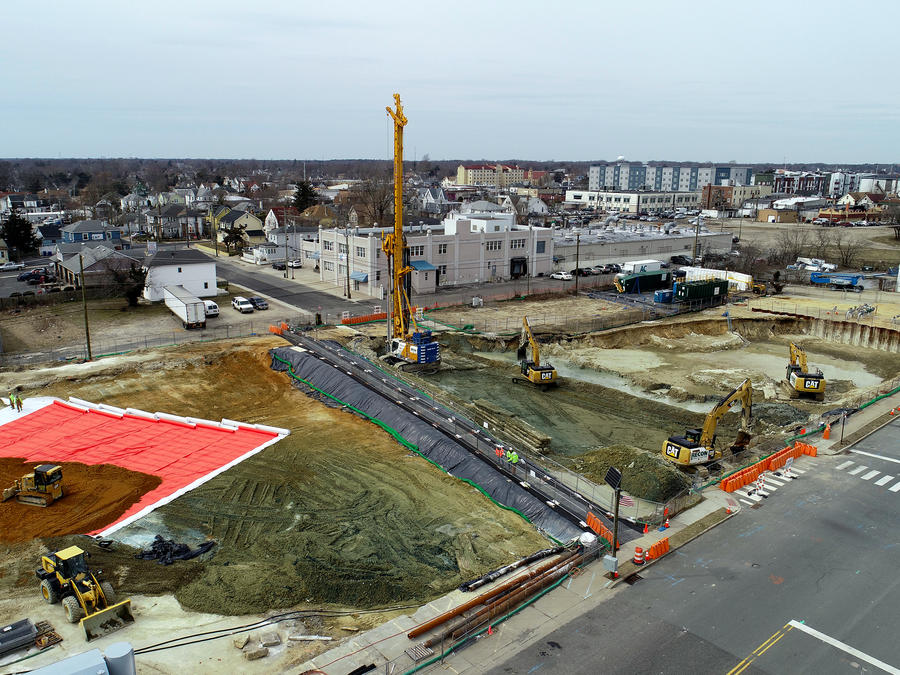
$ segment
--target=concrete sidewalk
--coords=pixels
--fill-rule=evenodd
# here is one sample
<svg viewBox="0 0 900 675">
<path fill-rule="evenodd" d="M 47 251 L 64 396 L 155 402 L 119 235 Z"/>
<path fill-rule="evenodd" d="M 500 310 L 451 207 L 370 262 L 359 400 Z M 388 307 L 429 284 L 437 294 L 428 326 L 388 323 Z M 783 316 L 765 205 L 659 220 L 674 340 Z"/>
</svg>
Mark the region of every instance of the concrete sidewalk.
<svg viewBox="0 0 900 675">
<path fill-rule="evenodd" d="M 636 546 L 646 551 L 656 542 L 667 536 L 674 551 L 720 523 L 740 513 L 742 507 L 735 497 L 712 485 L 703 491 L 703 500 L 687 511 L 670 517 L 670 527 L 662 532 L 655 528 L 622 546 L 618 552 L 619 579 L 608 579 L 601 562 L 594 562 L 493 629 L 491 636 L 483 633 L 461 651 L 448 654 L 445 659 L 425 668 L 423 672 L 443 670 L 474 675 L 519 653 L 523 647 L 554 631 L 628 587 L 620 582 L 649 565 L 637 566 L 632 561 Z M 365 633 L 349 638 L 339 646 L 303 664 L 299 670 L 316 669 L 328 674 L 341 675 L 363 665 L 374 664 L 380 668 L 390 663 L 396 667 L 395 673 L 404 673 L 417 665 L 404 652 L 421 641 L 408 639 L 405 634 L 412 628 L 474 597 L 456 590 L 422 607 L 413 614 L 399 617 Z M 844 445 L 840 444 L 840 430 L 833 428 L 830 440 L 823 440 L 820 433 L 806 439 L 825 454 L 835 454 L 893 420 L 890 410 L 900 405 L 900 393 L 872 404 L 847 418 L 844 433 Z M 494 586 L 490 585 L 478 590 L 482 593 Z M 441 653 L 436 649 L 432 659 Z M 815 458 L 804 458 L 815 463 Z"/>
</svg>

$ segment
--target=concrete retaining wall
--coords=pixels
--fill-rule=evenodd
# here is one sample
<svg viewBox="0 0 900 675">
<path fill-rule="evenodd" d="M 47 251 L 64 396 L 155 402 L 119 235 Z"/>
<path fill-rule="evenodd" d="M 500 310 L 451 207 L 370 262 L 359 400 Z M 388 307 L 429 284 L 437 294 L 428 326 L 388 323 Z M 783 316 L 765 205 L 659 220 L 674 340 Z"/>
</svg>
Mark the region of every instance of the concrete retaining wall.
<svg viewBox="0 0 900 675">
<path fill-rule="evenodd" d="M 825 341 L 861 347 L 894 353 L 900 353 L 900 329 L 881 326 L 868 325 L 852 321 L 817 319 L 787 312 L 776 312 L 754 309 L 752 311 L 763 311 L 767 314 L 771 314 L 799 319 L 802 332 Z"/>
</svg>

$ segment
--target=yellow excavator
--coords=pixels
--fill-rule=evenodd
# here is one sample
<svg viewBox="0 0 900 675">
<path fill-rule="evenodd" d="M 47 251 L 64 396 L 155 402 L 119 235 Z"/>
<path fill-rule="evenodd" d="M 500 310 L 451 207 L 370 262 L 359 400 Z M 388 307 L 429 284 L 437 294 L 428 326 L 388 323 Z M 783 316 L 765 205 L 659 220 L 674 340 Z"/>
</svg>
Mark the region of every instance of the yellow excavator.
<svg viewBox="0 0 900 675">
<path fill-rule="evenodd" d="M 63 498 L 62 475 L 62 469 L 59 465 L 43 464 L 34 468 L 33 472 L 25 475 L 11 486 L 3 490 L 2 502 L 14 498 L 21 503 L 44 507 L 48 506 L 58 499 Z"/>
<path fill-rule="evenodd" d="M 810 372 L 808 366 L 806 352 L 794 343 L 790 343 L 789 351 L 790 359 L 786 372 L 785 382 L 791 399 L 796 399 L 802 396 L 813 397 L 818 401 L 824 400 L 826 381 L 821 370 L 816 367 L 815 372 Z"/>
<path fill-rule="evenodd" d="M 749 431 L 752 417 L 752 388 L 751 381 L 747 379 L 716 405 L 707 416 L 702 429 L 688 429 L 684 436 L 671 436 L 663 443 L 662 450 L 663 456 L 670 461 L 682 466 L 702 465 L 721 458 L 723 453 L 715 447 L 717 426 L 720 420 L 733 404 L 740 402 L 742 415 L 741 429 L 736 440 L 730 447 L 731 452 L 736 453 L 746 448 L 751 438 Z"/>
<path fill-rule="evenodd" d="M 523 322 L 520 343 L 517 352 L 517 357 L 519 361 L 521 372 L 525 377 L 527 381 L 539 386 L 544 390 L 551 385 L 557 384 L 557 372 L 551 364 L 547 363 L 541 364 L 539 346 L 530 328 L 527 317 L 523 317 Z M 519 377 L 513 377 L 513 382 L 523 382 Z M 529 346 L 531 351 L 531 359 L 527 358 Z"/>
<path fill-rule="evenodd" d="M 41 581 L 40 585 L 41 595 L 48 604 L 55 604 L 61 601 L 68 621 L 80 624 L 88 641 L 115 631 L 134 621 L 130 599 L 118 602 L 112 586 L 108 581 L 99 581 L 96 574 L 88 568 L 85 558 L 90 555 L 77 546 L 71 546 L 58 552 L 42 555 L 41 566 L 35 573 Z"/>
</svg>

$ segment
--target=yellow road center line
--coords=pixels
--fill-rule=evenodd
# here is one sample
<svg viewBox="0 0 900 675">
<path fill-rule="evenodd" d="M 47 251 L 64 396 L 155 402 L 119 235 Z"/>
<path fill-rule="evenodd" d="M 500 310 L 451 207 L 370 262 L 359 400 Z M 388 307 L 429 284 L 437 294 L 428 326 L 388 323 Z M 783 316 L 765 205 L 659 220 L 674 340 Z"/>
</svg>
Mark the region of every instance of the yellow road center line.
<svg viewBox="0 0 900 675">
<path fill-rule="evenodd" d="M 751 654 L 735 666 L 732 670 L 728 671 L 727 675 L 739 675 L 759 656 L 784 636 L 792 627 L 790 623 L 786 624 L 751 652 Z"/>
</svg>

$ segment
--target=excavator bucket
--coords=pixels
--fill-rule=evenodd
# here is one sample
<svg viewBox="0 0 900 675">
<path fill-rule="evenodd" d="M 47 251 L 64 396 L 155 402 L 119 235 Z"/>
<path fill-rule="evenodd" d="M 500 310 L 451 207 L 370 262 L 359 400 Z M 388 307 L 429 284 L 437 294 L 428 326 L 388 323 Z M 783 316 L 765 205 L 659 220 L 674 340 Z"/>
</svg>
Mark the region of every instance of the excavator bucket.
<svg viewBox="0 0 900 675">
<path fill-rule="evenodd" d="M 116 631 L 135 621 L 131 611 L 131 600 L 127 599 L 82 619 L 80 623 L 87 641 L 95 639 Z"/>
<path fill-rule="evenodd" d="M 18 492 L 17 486 L 12 486 L 3 490 L 2 495 L 2 501 L 6 501 L 16 496 Z"/>
</svg>

